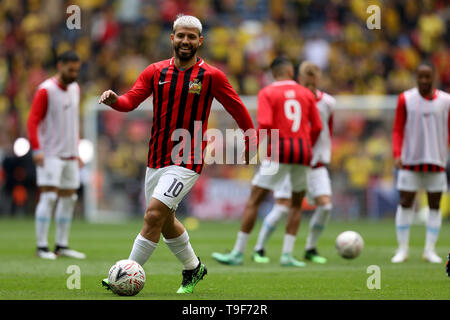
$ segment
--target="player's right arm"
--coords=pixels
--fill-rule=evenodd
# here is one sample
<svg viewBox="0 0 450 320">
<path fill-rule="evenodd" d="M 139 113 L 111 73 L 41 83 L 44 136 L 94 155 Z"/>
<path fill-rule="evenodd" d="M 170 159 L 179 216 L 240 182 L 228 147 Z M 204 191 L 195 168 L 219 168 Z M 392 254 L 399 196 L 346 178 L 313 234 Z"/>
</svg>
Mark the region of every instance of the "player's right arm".
<svg viewBox="0 0 450 320">
<path fill-rule="evenodd" d="M 404 135 L 404 129 L 405 127 L 407 114 L 406 113 L 406 105 L 405 98 L 403 93 L 401 93 L 398 98 L 397 106 L 396 111 L 392 134 L 392 140 L 393 154 L 395 161 L 395 165 L 399 170 L 402 166 L 401 157 Z"/>
<path fill-rule="evenodd" d="M 35 94 L 33 99 L 31 108 L 27 123 L 27 127 L 28 135 L 33 153 L 33 160 L 37 166 L 43 166 L 44 159 L 44 155 L 40 147 L 38 135 L 38 128 L 39 124 L 45 117 L 47 112 L 48 104 L 48 94 L 46 88 L 40 88 Z"/>
<path fill-rule="evenodd" d="M 99 104 L 103 103 L 118 111 L 124 112 L 128 112 L 133 110 L 137 108 L 142 102 L 152 94 L 152 80 L 155 73 L 155 66 L 152 64 L 145 69 L 139 76 L 132 88 L 124 95 L 118 96 L 114 91 L 110 90 L 104 91 L 99 100 Z"/>
</svg>

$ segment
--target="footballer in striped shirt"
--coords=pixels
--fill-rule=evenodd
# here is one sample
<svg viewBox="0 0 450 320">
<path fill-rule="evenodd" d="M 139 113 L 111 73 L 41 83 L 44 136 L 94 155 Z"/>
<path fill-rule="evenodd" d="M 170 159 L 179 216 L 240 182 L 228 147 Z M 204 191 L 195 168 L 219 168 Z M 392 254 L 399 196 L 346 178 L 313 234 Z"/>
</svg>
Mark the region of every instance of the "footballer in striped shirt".
<svg viewBox="0 0 450 320">
<path fill-rule="evenodd" d="M 195 16 L 179 15 L 173 25 L 173 32 L 170 37 L 174 53 L 172 58 L 151 64 L 141 73 L 133 87 L 126 94 L 119 96 L 110 90 L 104 92 L 101 97 L 99 103 L 103 103 L 118 111 L 129 112 L 138 107 L 147 98 L 153 95 L 153 118 L 147 163 L 145 186 L 147 204 L 142 231 L 136 237 L 129 259 L 142 265 L 149 259 L 157 245 L 162 234 L 165 243 L 184 266 L 182 283 L 177 293 L 192 293 L 196 285 L 207 273 L 205 265 L 200 262 L 190 243 L 188 234 L 181 222 L 175 217 L 175 210 L 180 202 L 193 186 L 198 178 L 203 166 L 203 152 L 206 146 L 203 136 L 207 129 L 209 113 L 213 99 L 217 99 L 236 121 L 239 126 L 246 134 L 246 159 L 248 163 L 248 150 L 256 150 L 257 138 L 251 118 L 246 108 L 222 71 L 208 64 L 197 55 L 197 49 L 203 44 L 202 27 L 201 22 Z M 180 131 L 186 132 L 185 148 L 179 150 L 173 140 L 173 135 Z M 102 282 L 108 287 L 107 279 Z"/>
</svg>

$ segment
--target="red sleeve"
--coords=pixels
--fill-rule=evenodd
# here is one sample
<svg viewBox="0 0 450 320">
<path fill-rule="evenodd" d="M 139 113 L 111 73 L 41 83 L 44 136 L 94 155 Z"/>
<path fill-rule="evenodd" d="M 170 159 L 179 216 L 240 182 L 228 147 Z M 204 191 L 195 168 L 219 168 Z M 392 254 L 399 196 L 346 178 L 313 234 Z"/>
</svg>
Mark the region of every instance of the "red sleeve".
<svg viewBox="0 0 450 320">
<path fill-rule="evenodd" d="M 213 74 L 212 83 L 212 93 L 215 98 L 220 102 L 227 111 L 235 120 L 241 129 L 245 132 L 249 129 L 254 129 L 254 126 L 252 120 L 248 111 L 238 95 L 232 87 L 225 75 L 222 71 L 218 70 Z M 256 130 L 252 130 L 249 139 L 251 145 L 256 146 L 257 144 Z M 246 143 L 246 147 L 248 147 L 248 143 Z"/>
<path fill-rule="evenodd" d="M 133 110 L 137 108 L 142 102 L 152 94 L 152 80 L 155 72 L 155 68 L 153 64 L 145 69 L 139 76 L 132 88 L 125 94 L 118 97 L 118 101 L 110 107 L 118 111 L 124 112 L 128 112 Z"/>
<path fill-rule="evenodd" d="M 333 130 L 334 120 L 334 116 L 332 112 L 329 117 L 328 124 L 329 132 L 331 138 L 333 135 Z"/>
<path fill-rule="evenodd" d="M 48 97 L 47 90 L 41 87 L 36 93 L 33 99 L 31 108 L 27 123 L 28 136 L 31 144 L 32 150 L 39 150 L 40 146 L 38 138 L 38 126 L 41 121 L 45 118 L 47 112 L 48 102 Z"/>
<path fill-rule="evenodd" d="M 268 129 L 272 128 L 273 124 L 273 112 L 272 107 L 270 103 L 268 93 L 267 95 L 267 90 L 261 90 L 258 94 L 257 117 L 258 129 Z"/>
<path fill-rule="evenodd" d="M 395 159 L 401 157 L 403 142 L 404 135 L 404 131 L 406 120 L 407 113 L 406 112 L 406 106 L 404 94 L 402 92 L 398 98 L 397 106 L 394 123 L 393 128 L 392 137 L 393 155 Z"/>
<path fill-rule="evenodd" d="M 310 100 L 311 102 L 310 107 L 311 105 L 310 120 L 311 127 L 310 136 L 311 142 L 313 146 L 315 145 L 322 129 L 322 124 L 320 116 L 315 100 L 312 95 L 312 97 Z"/>
</svg>

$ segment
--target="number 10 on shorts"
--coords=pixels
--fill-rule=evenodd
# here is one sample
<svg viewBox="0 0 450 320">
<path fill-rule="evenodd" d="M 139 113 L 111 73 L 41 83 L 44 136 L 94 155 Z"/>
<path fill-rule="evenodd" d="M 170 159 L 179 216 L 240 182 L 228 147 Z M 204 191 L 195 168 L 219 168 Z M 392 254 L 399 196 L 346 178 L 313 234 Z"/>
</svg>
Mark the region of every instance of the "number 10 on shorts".
<svg viewBox="0 0 450 320">
<path fill-rule="evenodd" d="M 168 190 L 165 193 L 164 191 L 164 196 L 170 197 L 173 198 L 177 197 L 181 192 L 184 186 L 183 183 L 174 178 L 172 183 Z"/>
</svg>

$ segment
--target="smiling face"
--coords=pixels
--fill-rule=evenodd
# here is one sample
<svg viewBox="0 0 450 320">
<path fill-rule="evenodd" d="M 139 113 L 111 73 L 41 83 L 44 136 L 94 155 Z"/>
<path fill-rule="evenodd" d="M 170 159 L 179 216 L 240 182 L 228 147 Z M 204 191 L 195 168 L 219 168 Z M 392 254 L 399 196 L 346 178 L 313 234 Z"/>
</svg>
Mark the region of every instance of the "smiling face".
<svg viewBox="0 0 450 320">
<path fill-rule="evenodd" d="M 178 27 L 171 35 L 171 39 L 175 55 L 179 60 L 184 61 L 188 61 L 194 57 L 198 48 L 202 44 L 203 40 L 203 36 L 201 36 L 196 28 Z"/>
</svg>

